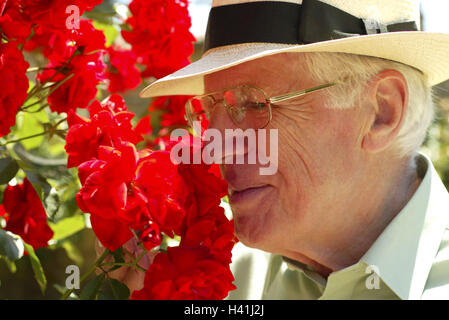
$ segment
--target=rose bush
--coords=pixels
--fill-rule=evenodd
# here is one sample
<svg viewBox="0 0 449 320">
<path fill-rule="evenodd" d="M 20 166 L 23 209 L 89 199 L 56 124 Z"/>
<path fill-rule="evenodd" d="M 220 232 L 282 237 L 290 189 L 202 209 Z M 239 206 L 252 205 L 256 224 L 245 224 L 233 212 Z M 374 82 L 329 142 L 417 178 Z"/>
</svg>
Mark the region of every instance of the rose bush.
<svg viewBox="0 0 449 320">
<path fill-rule="evenodd" d="M 95 11 L 103 0 L 0 0 L 0 178 L 2 201 L 0 208 L 0 257 L 14 273 L 16 260 L 30 258 L 38 285 L 44 291 L 47 286 L 45 272 L 39 260 L 39 250 L 69 249 L 70 236 L 90 227 L 105 249 L 83 280 L 92 279 L 79 290 L 59 288 L 63 298 L 93 298 L 106 297 L 100 283 L 109 282 L 122 299 L 223 299 L 235 287 L 230 269 L 231 251 L 236 241 L 233 225 L 220 205 L 227 192 L 227 185 L 220 177 L 216 167 L 203 164 L 190 165 L 173 163 L 170 158 L 170 151 L 174 144 L 169 138 L 172 129 L 186 128 L 183 109 L 188 96 L 162 97 L 153 100 L 144 114 L 139 117 L 128 109 L 124 98 L 116 93 L 124 93 L 170 73 L 188 64 L 195 40 L 189 29 L 191 25 L 187 0 L 132 0 L 126 17 L 113 12 L 109 24 L 82 16 L 77 22 L 68 9 L 76 7 L 80 15 Z M 124 284 L 110 278 L 112 271 L 129 266 L 146 273 L 140 289 L 130 293 Z M 132 261 L 125 263 L 126 243 L 132 238 L 143 252 Z M 148 252 L 156 256 L 147 270 L 143 270 L 138 261 Z M 187 145 L 190 152 L 201 152 L 201 144 Z"/>
</svg>

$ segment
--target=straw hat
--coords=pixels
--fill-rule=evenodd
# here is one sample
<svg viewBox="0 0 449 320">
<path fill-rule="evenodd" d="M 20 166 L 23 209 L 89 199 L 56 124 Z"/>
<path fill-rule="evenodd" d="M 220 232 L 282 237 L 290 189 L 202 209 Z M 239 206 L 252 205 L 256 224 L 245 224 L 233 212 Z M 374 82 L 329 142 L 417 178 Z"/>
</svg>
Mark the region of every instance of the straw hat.
<svg viewBox="0 0 449 320">
<path fill-rule="evenodd" d="M 415 67 L 427 75 L 431 85 L 435 85 L 449 78 L 449 34 L 420 32 L 420 9 L 418 0 L 272 0 L 268 1 L 240 0 L 213 0 L 205 38 L 205 51 L 201 59 L 172 74 L 160 79 L 143 89 L 139 96 L 148 97 L 171 95 L 195 95 L 204 93 L 204 75 L 228 68 L 255 59 L 274 54 L 286 52 L 339 52 L 378 57 L 403 63 Z"/>
</svg>

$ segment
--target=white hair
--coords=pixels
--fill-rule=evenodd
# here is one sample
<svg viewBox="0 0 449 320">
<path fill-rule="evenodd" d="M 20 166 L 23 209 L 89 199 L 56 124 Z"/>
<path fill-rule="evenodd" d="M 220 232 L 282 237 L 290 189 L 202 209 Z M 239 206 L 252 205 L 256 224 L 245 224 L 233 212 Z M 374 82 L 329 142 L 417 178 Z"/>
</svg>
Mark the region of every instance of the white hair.
<svg viewBox="0 0 449 320">
<path fill-rule="evenodd" d="M 369 80 L 376 76 L 380 71 L 387 69 L 393 69 L 398 71 L 403 75 L 407 82 L 409 95 L 409 99 L 401 129 L 393 146 L 399 157 L 408 156 L 418 151 L 425 138 L 427 130 L 433 121 L 434 111 L 431 86 L 428 84 L 427 77 L 417 69 L 401 63 L 374 57 L 342 53 L 308 53 L 303 56 L 306 69 L 310 74 L 313 80 L 323 83 L 348 77 L 344 84 L 332 87 L 326 90 L 328 94 L 326 104 L 329 108 L 343 108 L 356 105 L 367 87 Z"/>
</svg>

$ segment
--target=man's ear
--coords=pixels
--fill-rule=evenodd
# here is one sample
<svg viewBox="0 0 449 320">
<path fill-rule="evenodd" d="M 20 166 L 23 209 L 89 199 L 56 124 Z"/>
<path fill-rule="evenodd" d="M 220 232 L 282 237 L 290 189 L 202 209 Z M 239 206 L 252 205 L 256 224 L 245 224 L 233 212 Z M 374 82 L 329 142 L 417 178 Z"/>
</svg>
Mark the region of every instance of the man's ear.
<svg viewBox="0 0 449 320">
<path fill-rule="evenodd" d="M 389 147 L 398 135 L 403 121 L 408 103 L 409 96 L 407 83 L 403 75 L 399 72 L 395 70 L 384 70 L 379 73 L 369 85 L 368 94 L 370 104 L 374 109 L 374 115 L 371 120 L 372 122 L 362 141 L 362 148 L 367 151 L 373 153 L 379 152 Z"/>
</svg>

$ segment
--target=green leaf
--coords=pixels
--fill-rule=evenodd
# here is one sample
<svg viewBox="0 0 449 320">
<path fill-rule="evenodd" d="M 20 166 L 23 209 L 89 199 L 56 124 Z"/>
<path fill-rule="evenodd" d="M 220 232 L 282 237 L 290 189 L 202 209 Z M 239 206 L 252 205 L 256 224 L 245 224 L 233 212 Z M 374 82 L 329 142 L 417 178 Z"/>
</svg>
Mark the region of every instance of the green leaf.
<svg viewBox="0 0 449 320">
<path fill-rule="evenodd" d="M 14 262 L 12 261 L 11 261 L 5 257 L 0 257 L 0 259 L 4 259 L 3 260 L 6 264 L 11 273 L 15 273 L 17 270 L 17 268 Z"/>
<path fill-rule="evenodd" d="M 56 180 L 50 179 L 46 179 L 58 193 L 59 203 L 60 204 L 58 209 L 53 215 L 49 214 L 51 220 L 55 223 L 67 217 L 70 217 L 76 215 L 80 215 L 81 210 L 78 207 L 76 200 L 76 196 L 77 192 L 80 188 L 76 172 L 72 171 L 66 171 L 68 175 L 61 176 Z"/>
<path fill-rule="evenodd" d="M 24 250 L 24 245 L 21 239 L 17 236 L 9 232 L 0 229 L 0 256 L 4 256 L 10 261 L 14 261 L 19 259 L 23 256 Z"/>
<path fill-rule="evenodd" d="M 61 199 L 61 206 L 60 207 L 55 216 L 54 216 L 50 218 L 55 219 L 55 222 L 64 219 L 64 217 L 68 217 L 76 215 L 81 214 L 81 210 L 78 208 L 75 195 L 74 196 L 67 199 L 68 200 Z M 73 189 L 74 191 L 79 190 L 79 188 L 77 189 Z M 87 224 L 85 224 L 85 227 L 88 228 Z M 61 198 L 61 194 L 60 197 Z"/>
<path fill-rule="evenodd" d="M 62 248 L 64 248 L 68 257 L 78 265 L 82 265 L 84 261 L 84 259 L 83 255 L 77 246 L 75 246 L 72 242 L 68 241 L 64 241 L 62 244 Z"/>
<path fill-rule="evenodd" d="M 114 262 L 117 263 L 123 263 L 125 262 L 123 256 L 123 252 L 122 247 L 121 247 L 116 250 L 112 252 L 111 253 L 114 258 Z M 122 266 L 113 266 L 108 272 L 113 271 L 121 267 Z"/>
<path fill-rule="evenodd" d="M 54 284 L 53 287 L 62 295 L 66 292 L 67 288 L 58 284 Z M 77 296 L 75 292 L 72 292 L 68 298 L 66 299 L 69 300 L 79 300 L 78 294 Z"/>
<path fill-rule="evenodd" d="M 53 285 L 53 286 L 61 295 L 65 293 L 67 289 L 65 286 L 60 285 L 56 283 L 54 284 Z"/>
<path fill-rule="evenodd" d="M 104 1 L 99 5 L 95 6 L 91 11 L 88 11 L 84 12 L 83 16 L 84 16 L 95 21 L 100 21 L 101 23 L 108 24 L 112 24 L 113 22 L 113 18 L 115 17 L 115 13 L 114 9 L 113 4 L 116 1 L 112 1 L 108 0 L 109 1 Z"/>
<path fill-rule="evenodd" d="M 116 250 L 110 253 L 113 255 L 115 261 L 113 262 L 120 263 L 124 263 L 123 252 L 122 248 L 121 247 Z"/>
<path fill-rule="evenodd" d="M 48 217 L 54 217 L 60 206 L 60 202 L 58 193 L 56 192 L 54 188 L 52 188 L 49 195 L 46 198 L 44 202 L 44 206 Z"/>
<path fill-rule="evenodd" d="M 80 231 L 85 228 L 84 218 L 83 215 L 76 215 L 71 217 L 62 219 L 61 221 L 55 224 L 49 222 L 50 227 L 54 233 L 53 240 L 60 240 L 68 237 Z"/>
<path fill-rule="evenodd" d="M 106 39 L 106 46 L 111 46 L 114 41 L 117 36 L 118 36 L 119 32 L 115 26 L 110 24 L 107 24 L 96 21 L 95 22 L 94 20 L 93 25 L 96 29 L 101 30 L 104 32 Z"/>
<path fill-rule="evenodd" d="M 126 285 L 119 281 L 115 279 L 109 278 L 104 283 L 101 290 L 101 296 L 99 293 L 99 298 L 103 300 L 127 300 L 129 299 L 130 293 L 129 289 Z"/>
<path fill-rule="evenodd" d="M 56 139 L 57 135 L 52 139 L 50 140 L 46 149 L 49 151 L 51 156 L 54 157 L 55 157 L 66 154 L 65 153 L 65 140 L 64 140 L 57 138 Z"/>
<path fill-rule="evenodd" d="M 46 287 L 47 283 L 47 280 L 43 269 L 39 259 L 35 253 L 35 252 L 32 246 L 28 244 L 24 243 L 25 250 L 28 252 L 35 278 L 38 283 L 41 290 L 44 295 Z"/>
<path fill-rule="evenodd" d="M 12 158 L 11 157 L 7 157 L 7 158 L 0 159 L 0 184 L 8 184 L 10 180 L 14 178 L 16 175 L 19 169 L 18 163 Z"/>
<path fill-rule="evenodd" d="M 15 138 L 19 139 L 37 134 L 43 132 L 44 128 L 43 123 L 48 123 L 48 116 L 44 109 L 42 111 L 35 113 L 28 113 L 24 112 L 20 113 L 22 115 L 18 119 L 18 123 L 17 130 L 15 133 L 16 137 Z M 20 141 L 26 149 L 32 149 L 40 146 L 43 141 L 44 135 L 33 138 Z"/>
<path fill-rule="evenodd" d="M 102 274 L 97 276 L 87 283 L 87 284 L 82 291 L 80 295 L 80 299 L 83 300 L 94 300 L 96 297 L 101 286 L 105 278 L 105 276 L 102 272 Z"/>
<path fill-rule="evenodd" d="M 34 82 L 30 80 L 29 81 L 29 86 L 27 92 L 28 93 L 32 90 L 35 85 L 35 82 Z"/>
<path fill-rule="evenodd" d="M 48 144 L 43 144 L 39 149 L 33 149 L 33 152 L 27 150 L 21 143 L 16 143 L 18 144 L 14 144 L 11 156 L 15 156 L 24 163 L 26 163 L 25 167 L 18 161 L 21 168 L 25 170 L 42 173 L 42 175 L 48 175 L 46 176 L 57 174 L 56 172 L 51 173 L 51 170 L 58 170 L 63 174 L 65 173 L 60 170 L 63 168 L 65 169 L 67 165 L 67 161 L 66 157 L 60 158 L 48 157 L 44 157 L 38 154 L 44 154 L 47 156 L 49 155 L 48 148 Z M 51 141 L 55 141 L 54 137 Z"/>
<path fill-rule="evenodd" d="M 31 172 L 33 171 L 24 170 L 27 178 L 32 184 L 35 189 L 41 200 L 43 202 L 50 193 L 52 187 L 51 186 L 44 177 L 37 173 Z"/>
<path fill-rule="evenodd" d="M 103 95 L 102 90 L 98 90 L 97 93 L 96 98 L 94 99 L 101 101 L 103 100 Z"/>
<path fill-rule="evenodd" d="M 90 215 L 89 213 L 85 213 L 84 215 L 84 219 L 86 226 L 86 228 L 91 229 L 92 229 L 92 227 L 90 219 Z"/>
<path fill-rule="evenodd" d="M 132 31 L 132 29 L 128 23 L 122 23 L 124 24 L 120 24 L 120 29 L 123 31 Z"/>
</svg>

